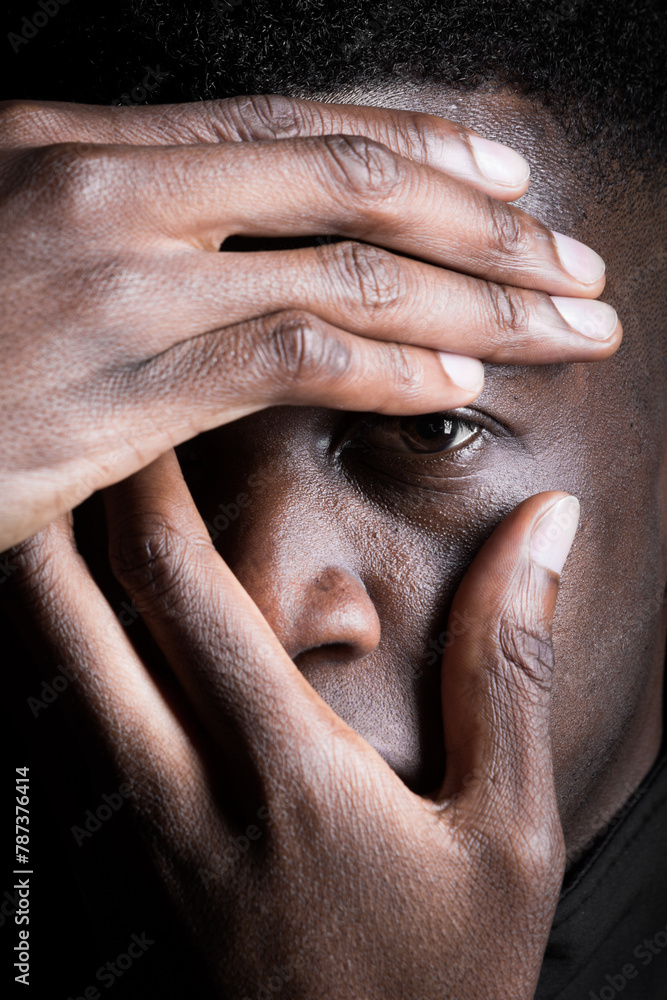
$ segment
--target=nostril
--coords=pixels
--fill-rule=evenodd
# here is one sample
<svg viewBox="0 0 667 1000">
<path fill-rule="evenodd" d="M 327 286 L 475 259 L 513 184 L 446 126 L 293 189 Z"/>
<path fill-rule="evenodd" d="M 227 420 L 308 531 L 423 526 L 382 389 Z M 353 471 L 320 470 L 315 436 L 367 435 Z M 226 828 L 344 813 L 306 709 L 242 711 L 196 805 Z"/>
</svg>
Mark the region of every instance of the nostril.
<svg viewBox="0 0 667 1000">
<path fill-rule="evenodd" d="M 294 658 L 294 662 L 300 670 L 319 665 L 339 664 L 346 663 L 360 659 L 368 655 L 372 651 L 354 643 L 348 642 L 332 642 L 322 644 L 299 652 Z"/>
<path fill-rule="evenodd" d="M 321 664 L 339 664 L 360 659 L 377 649 L 380 639 L 380 622 L 375 606 L 359 576 L 349 568 L 337 567 L 325 567 L 303 583 L 298 591 L 298 598 L 292 602 L 290 620 L 282 639 L 289 654 L 298 666 Z"/>
</svg>

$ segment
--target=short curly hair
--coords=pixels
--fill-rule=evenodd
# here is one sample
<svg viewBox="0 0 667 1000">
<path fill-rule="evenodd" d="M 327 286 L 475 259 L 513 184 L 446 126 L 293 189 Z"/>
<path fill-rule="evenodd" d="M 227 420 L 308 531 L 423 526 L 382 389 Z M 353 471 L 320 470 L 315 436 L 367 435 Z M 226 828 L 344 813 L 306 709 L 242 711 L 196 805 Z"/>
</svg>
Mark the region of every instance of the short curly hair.
<svg viewBox="0 0 667 1000">
<path fill-rule="evenodd" d="M 143 96 L 159 103 L 252 93 L 322 94 L 392 82 L 435 83 L 468 90 L 494 82 L 536 99 L 566 124 L 573 143 L 604 151 L 606 163 L 654 174 L 664 149 L 665 113 L 666 20 L 660 0 L 392 0 L 362 4 L 348 0 L 200 0 L 184 5 L 168 0 L 99 0 L 88 9 L 69 3 L 27 44 L 14 42 L 13 96 L 106 103 L 135 88 L 148 67 L 160 67 L 160 85 Z M 9 5 L 18 32 L 22 23 L 15 3 Z"/>
</svg>

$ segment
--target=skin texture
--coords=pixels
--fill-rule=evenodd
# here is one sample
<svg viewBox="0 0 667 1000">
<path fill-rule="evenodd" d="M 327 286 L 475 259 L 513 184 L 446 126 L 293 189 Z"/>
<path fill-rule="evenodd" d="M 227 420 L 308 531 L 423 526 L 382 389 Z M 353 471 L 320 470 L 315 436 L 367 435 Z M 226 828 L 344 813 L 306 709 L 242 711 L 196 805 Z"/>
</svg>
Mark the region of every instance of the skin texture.
<svg viewBox="0 0 667 1000">
<path fill-rule="evenodd" d="M 217 997 L 258 997 L 287 984 L 296 1000 L 418 997 L 467 999 L 532 998 L 566 860 L 553 780 L 549 724 L 553 656 L 549 632 L 561 570 L 578 523 L 578 503 L 566 494 L 550 492 L 529 498 L 506 518 L 476 557 L 457 593 L 451 613 L 468 627 L 443 657 L 443 716 L 448 768 L 443 785 L 425 798 L 412 793 L 383 760 L 319 698 L 278 641 L 260 611 L 215 551 L 171 453 L 106 494 L 111 564 L 165 657 L 180 689 L 145 668 L 77 552 L 66 519 L 61 519 L 17 549 L 19 588 L 32 611 L 32 634 L 46 637 L 54 657 L 76 675 L 74 690 L 82 736 L 90 725 L 115 761 L 116 779 L 122 776 L 135 829 L 201 956 Z"/>
<path fill-rule="evenodd" d="M 587 331 L 591 312 L 603 313 L 602 339 L 579 335 L 558 305 L 578 306 L 571 296 L 595 299 L 604 286 L 603 262 L 588 250 L 566 271 L 556 236 L 506 202 L 526 189 L 527 166 L 520 158 L 512 182 L 492 183 L 479 170 L 470 137 L 459 125 L 398 112 L 332 108 L 281 99 L 243 99 L 144 110 L 11 102 L 0 107 L 0 220 L 4 233 L 0 287 L 3 392 L 0 415 L 7 432 L 0 446 L 0 548 L 10 547 L 106 485 L 119 481 L 179 442 L 269 405 L 290 402 L 413 413 L 426 404 L 459 405 L 474 398 L 484 382 L 480 363 L 447 358 L 448 353 L 511 363 L 606 357 L 618 347 L 622 330 L 614 312 L 597 303 L 585 302 Z M 383 245 L 385 250 L 349 242 L 270 254 L 217 253 L 229 236 L 299 237 L 317 231 Z M 502 286 L 519 269 L 527 291 Z"/>
<path fill-rule="evenodd" d="M 448 640 L 446 615 L 454 590 L 476 550 L 506 513 L 524 498 L 545 489 L 563 489 L 581 498 L 582 520 L 556 610 L 553 633 L 557 664 L 552 712 L 556 781 L 569 858 L 573 859 L 627 799 L 655 759 L 660 744 L 665 637 L 665 425 L 664 220 L 653 218 L 654 200 L 637 185 L 596 205 L 587 194 L 591 186 L 558 127 L 539 106 L 509 94 L 448 94 L 400 89 L 364 96 L 367 102 L 449 116 L 520 151 L 531 164 L 531 186 L 519 204 L 552 227 L 596 247 L 609 264 L 605 298 L 617 308 L 626 328 L 626 341 L 616 356 L 604 364 L 514 368 L 485 365 L 486 386 L 472 410 L 501 422 L 475 450 L 431 459 L 337 449 L 342 434 L 352 434 L 354 420 L 329 411 L 285 408 L 260 414 L 202 440 L 191 468 L 196 499 L 223 555 L 311 683 L 340 716 L 376 747 L 411 787 L 424 791 L 437 783 L 443 773 L 438 698 L 440 659 L 428 654 L 430 641 Z M 227 529 L 215 531 L 218 508 L 246 491 L 249 500 Z M 358 101 L 362 95 L 341 93 L 334 99 Z M 261 481 L 258 489 L 246 484 L 252 471 Z M 657 239 L 644 240 L 648 224 Z"/>
<path fill-rule="evenodd" d="M 176 719 L 74 551 L 66 524 L 56 524 L 17 551 L 21 587 L 57 661 L 81 666 L 74 695 L 113 753 L 121 776 L 139 778 L 131 803 L 153 849 L 153 859 L 196 938 L 222 996 L 250 996 L 273 975 L 264 942 L 272 940 L 271 960 L 290 970 L 290 995 L 301 997 L 532 997 L 565 863 L 629 795 L 658 752 L 663 634 L 664 555 L 654 544 L 664 520 L 659 494 L 663 421 L 650 304 L 640 293 L 636 269 L 641 230 L 637 211 L 607 244 L 635 337 L 623 355 L 602 365 L 549 365 L 537 370 L 489 366 L 484 394 L 464 414 L 486 426 L 467 449 L 433 461 L 396 454 L 397 421 L 315 408 L 280 407 L 247 417 L 199 441 L 183 455 L 193 493 L 230 570 L 217 557 L 169 456 L 106 495 L 113 569 L 142 614 L 193 710 Z M 544 115 L 503 95 L 458 99 L 480 131 L 513 133 L 544 175 L 558 174 L 558 192 L 538 183 L 535 204 L 576 236 L 580 227 L 602 240 L 606 209 L 589 201 L 576 174 L 560 176 L 566 148 Z M 555 671 L 550 636 L 558 575 L 577 518 L 554 524 L 558 555 L 534 557 L 530 533 L 562 489 L 582 497 L 583 514 L 554 620 Z M 231 873 L 215 854 L 254 815 L 258 802 L 268 806 L 272 829 Z M 204 774 L 212 742 L 225 782 Z M 415 95 L 382 95 L 377 100 L 409 106 Z M 572 195 L 576 216 L 559 211 Z M 447 100 L 421 94 L 421 106 Z M 610 573 L 609 551 L 624 571 Z M 432 826 L 434 802 L 443 821 Z M 627 447 L 640 432 L 642 449 Z"/>
</svg>

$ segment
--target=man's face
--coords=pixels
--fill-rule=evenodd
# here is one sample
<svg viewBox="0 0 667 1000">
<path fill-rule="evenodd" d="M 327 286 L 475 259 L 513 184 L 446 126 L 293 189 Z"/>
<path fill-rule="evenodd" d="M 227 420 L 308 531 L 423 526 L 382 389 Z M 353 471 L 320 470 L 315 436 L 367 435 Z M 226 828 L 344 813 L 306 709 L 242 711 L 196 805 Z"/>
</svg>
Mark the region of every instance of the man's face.
<svg viewBox="0 0 667 1000">
<path fill-rule="evenodd" d="M 436 787 L 444 770 L 440 700 L 440 653 L 466 625 L 465 619 L 446 621 L 451 597 L 475 553 L 504 516 L 526 497 L 547 490 L 566 490 L 581 499 L 581 524 L 565 569 L 553 630 L 557 663 L 553 709 L 554 760 L 561 812 L 569 845 L 583 842 L 628 795 L 651 762 L 659 746 L 665 631 L 663 597 L 666 574 L 664 341 L 664 250 L 653 242 L 659 230 L 650 197 L 638 195 L 632 181 L 624 194 L 596 201 L 585 174 L 559 130 L 540 106 L 506 94 L 419 93 L 403 89 L 349 98 L 362 103 L 428 111 L 462 123 L 521 152 L 531 162 L 532 184 L 519 204 L 550 227 L 588 243 L 606 259 L 608 282 L 604 297 L 618 309 L 626 339 L 617 355 L 604 363 L 525 367 L 487 366 L 485 391 L 469 409 L 435 417 L 395 419 L 312 408 L 273 408 L 204 436 L 194 446 L 201 460 L 189 472 L 193 491 L 218 547 L 311 684 L 345 721 L 367 739 L 415 791 Z"/>
</svg>

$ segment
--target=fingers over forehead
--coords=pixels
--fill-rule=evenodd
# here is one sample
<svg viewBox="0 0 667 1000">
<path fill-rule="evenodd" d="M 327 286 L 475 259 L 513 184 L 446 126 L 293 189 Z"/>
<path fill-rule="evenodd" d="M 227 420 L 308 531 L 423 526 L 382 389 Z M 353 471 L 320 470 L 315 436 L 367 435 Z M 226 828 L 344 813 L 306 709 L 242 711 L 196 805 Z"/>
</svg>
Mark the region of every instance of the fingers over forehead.
<svg viewBox="0 0 667 1000">
<path fill-rule="evenodd" d="M 361 136 L 331 135 L 256 143 L 244 148 L 234 143 L 165 147 L 93 146 L 82 154 L 71 143 L 58 147 L 58 164 L 68 174 L 72 200 L 77 194 L 77 185 L 97 183 L 107 194 L 109 205 L 121 200 L 125 209 L 118 237 L 145 240 L 148 232 L 160 237 L 163 247 L 185 246 L 216 252 L 230 235 L 274 237 L 331 234 L 359 239 L 494 281 L 540 289 L 559 295 L 597 297 L 604 287 L 604 263 L 591 249 L 555 233 L 516 206 L 508 205 L 430 167 L 419 166 L 377 142 Z M 575 265 L 564 255 L 563 244 L 578 259 Z M 44 157 L 43 150 L 23 155 Z"/>
<path fill-rule="evenodd" d="M 0 147 L 62 142 L 157 145 L 253 141 L 347 133 L 369 137 L 417 163 L 427 164 L 466 179 L 500 198 L 516 198 L 527 189 L 529 166 L 520 155 L 497 143 L 469 141 L 475 133 L 463 126 L 431 114 L 399 110 L 301 100 L 278 95 L 251 95 L 227 99 L 184 104 L 126 107 L 23 101 L 6 102 L 0 109 L 3 126 Z M 489 159 L 495 157 L 496 176 L 488 176 Z"/>
<path fill-rule="evenodd" d="M 182 332 L 205 312 L 209 329 L 225 315 L 228 325 L 245 320 L 261 312 L 268 314 L 287 309 L 304 310 L 350 332 L 372 338 L 461 353 L 500 364 L 525 363 L 529 364 L 602 359 L 612 353 L 621 341 L 622 329 L 612 306 L 589 299 L 554 299 L 541 292 L 492 283 L 396 254 L 367 243 L 344 241 L 312 248 L 280 251 L 254 251 L 250 263 L 248 253 L 209 254 L 195 266 L 188 253 L 186 273 L 193 278 L 179 290 L 179 303 L 170 306 L 172 319 L 182 307 Z M 600 341 L 578 333 L 566 323 L 556 306 L 573 309 L 573 315 L 601 324 Z"/>
</svg>

